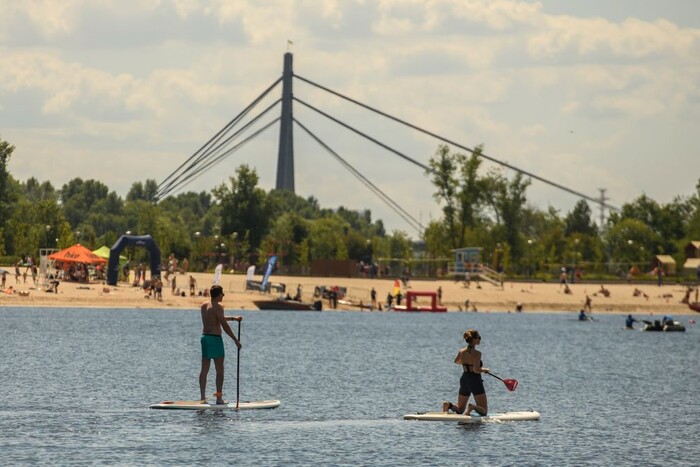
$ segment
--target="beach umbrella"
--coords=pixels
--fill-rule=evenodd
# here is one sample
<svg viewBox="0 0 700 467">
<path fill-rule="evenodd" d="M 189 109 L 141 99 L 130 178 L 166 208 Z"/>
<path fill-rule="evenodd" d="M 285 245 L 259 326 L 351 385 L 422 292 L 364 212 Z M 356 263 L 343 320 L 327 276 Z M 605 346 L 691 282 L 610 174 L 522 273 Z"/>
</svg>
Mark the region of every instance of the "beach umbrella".
<svg viewBox="0 0 700 467">
<path fill-rule="evenodd" d="M 70 247 L 50 255 L 47 257 L 51 260 L 66 262 L 93 264 L 102 264 L 107 263 L 107 259 L 99 257 L 87 248 L 79 244 L 77 244 Z"/>
<path fill-rule="evenodd" d="M 92 251 L 94 254 L 100 257 L 108 260 L 110 256 L 110 248 L 106 246 L 103 245 L 103 246 L 97 249 Z M 127 257 L 123 255 L 119 255 L 119 263 L 122 267 L 127 261 Z"/>
</svg>

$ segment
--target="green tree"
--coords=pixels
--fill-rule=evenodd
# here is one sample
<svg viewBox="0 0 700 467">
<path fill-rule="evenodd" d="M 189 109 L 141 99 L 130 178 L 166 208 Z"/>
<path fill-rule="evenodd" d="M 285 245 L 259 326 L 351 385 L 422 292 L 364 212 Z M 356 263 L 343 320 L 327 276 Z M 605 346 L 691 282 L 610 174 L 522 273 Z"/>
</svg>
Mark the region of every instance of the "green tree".
<svg viewBox="0 0 700 467">
<path fill-rule="evenodd" d="M 259 178 L 255 170 L 251 170 L 247 165 L 240 165 L 236 171 L 236 177 L 230 177 L 230 185 L 223 184 L 213 189 L 214 198 L 219 202 L 221 209 L 221 233 L 228 236 L 233 232 L 243 233 L 249 236 L 252 249 L 257 249 L 268 230 L 271 210 L 265 191 L 258 187 Z"/>
<path fill-rule="evenodd" d="M 498 171 L 492 171 L 485 183 L 487 187 L 486 191 L 489 195 L 489 202 L 493 210 L 498 225 L 494 230 L 496 238 L 502 238 L 509 247 L 504 249 L 504 262 L 521 259 L 523 250 L 521 231 L 524 209 L 527 199 L 525 194 L 528 186 L 532 183 L 529 179 L 524 179 L 522 173 L 516 173 L 512 180 L 508 180 Z"/>
<path fill-rule="evenodd" d="M 15 148 L 14 146 L 5 141 L 0 138 L 0 254 L 4 253 L 5 247 L 5 232 L 3 227 L 9 219 L 12 211 L 12 206 L 15 201 L 10 186 L 12 178 L 7 170 L 7 165 Z"/>
<path fill-rule="evenodd" d="M 108 196 L 109 192 L 108 187 L 101 182 L 93 180 L 86 180 L 84 181 L 80 178 L 74 178 L 61 188 L 60 193 L 64 215 L 70 224 L 71 228 L 75 228 L 82 223 L 92 213 L 96 212 L 97 203 Z"/>
<path fill-rule="evenodd" d="M 144 183 L 138 182 L 133 183 L 128 193 L 127 194 L 126 201 L 135 201 L 139 200 L 153 203 L 157 200 L 156 194 L 158 191 L 158 185 L 156 181 L 152 179 L 147 179 Z"/>
<path fill-rule="evenodd" d="M 565 217 L 565 235 L 579 234 L 581 235 L 590 236 L 597 235 L 597 228 L 592 219 L 592 212 L 587 202 L 583 199 L 578 201 L 573 210 Z"/>
<path fill-rule="evenodd" d="M 451 154 L 447 145 L 440 145 L 435 153 L 431 158 L 429 162 L 431 180 L 437 191 L 433 194 L 433 198 L 439 203 L 443 204 L 442 210 L 444 215 L 444 224 L 448 232 L 449 243 L 453 249 L 458 247 L 460 240 L 457 235 L 458 189 L 458 180 L 457 175 L 459 168 L 459 158 Z"/>
</svg>

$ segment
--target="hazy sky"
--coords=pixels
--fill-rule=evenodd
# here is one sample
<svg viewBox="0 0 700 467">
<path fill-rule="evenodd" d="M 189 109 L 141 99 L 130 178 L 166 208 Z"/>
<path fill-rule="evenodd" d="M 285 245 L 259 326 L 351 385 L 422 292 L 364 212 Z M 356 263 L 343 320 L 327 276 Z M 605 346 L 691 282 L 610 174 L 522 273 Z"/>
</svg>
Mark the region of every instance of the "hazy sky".
<svg viewBox="0 0 700 467">
<path fill-rule="evenodd" d="M 611 204 L 619 206 L 645 193 L 660 202 L 693 193 L 700 176 L 700 3 L 693 0 L 588 0 L 584 1 L 414 0 L 279 0 L 0 0 L 0 137 L 17 146 L 8 168 L 22 182 L 32 176 L 60 187 L 72 178 L 98 179 L 123 197 L 135 181 L 162 180 L 280 76 L 289 39 L 297 74 L 467 146 L 483 144 L 487 155 L 595 197 L 606 187 Z M 432 185 L 421 170 L 296 104 L 294 116 L 423 224 L 440 216 Z M 300 129 L 295 129 L 296 193 L 317 198 L 324 207 L 368 208 L 390 228 L 416 233 Z M 295 81 L 295 95 L 426 164 L 440 142 L 403 128 Z M 278 129 L 277 125 L 183 189 L 202 191 L 226 181 L 242 163 L 255 167 L 266 190 L 275 186 Z M 550 205 L 567 213 L 578 198 L 535 181 L 528 192 L 531 204 L 544 210 Z"/>
</svg>

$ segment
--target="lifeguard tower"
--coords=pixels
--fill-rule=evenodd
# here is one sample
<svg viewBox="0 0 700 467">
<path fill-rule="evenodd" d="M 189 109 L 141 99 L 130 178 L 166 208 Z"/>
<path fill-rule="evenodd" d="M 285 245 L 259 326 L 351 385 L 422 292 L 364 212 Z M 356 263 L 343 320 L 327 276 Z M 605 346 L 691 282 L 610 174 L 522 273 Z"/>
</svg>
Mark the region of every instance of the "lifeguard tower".
<svg viewBox="0 0 700 467">
<path fill-rule="evenodd" d="M 466 247 L 452 250 L 454 254 L 454 262 L 448 268 L 448 274 L 454 277 L 456 281 L 469 277 L 472 279 L 481 279 L 495 286 L 502 287 L 502 274 L 494 270 L 485 264 L 481 263 L 481 247 Z"/>
</svg>

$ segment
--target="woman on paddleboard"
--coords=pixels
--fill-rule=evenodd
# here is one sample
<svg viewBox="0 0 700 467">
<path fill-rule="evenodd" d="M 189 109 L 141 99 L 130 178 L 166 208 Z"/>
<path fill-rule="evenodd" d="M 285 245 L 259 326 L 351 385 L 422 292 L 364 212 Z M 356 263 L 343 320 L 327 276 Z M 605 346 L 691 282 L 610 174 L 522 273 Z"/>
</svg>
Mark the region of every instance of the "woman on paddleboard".
<svg viewBox="0 0 700 467">
<path fill-rule="evenodd" d="M 482 380 L 481 373 L 486 373 L 490 370 L 482 366 L 481 353 L 475 347 L 481 343 L 481 337 L 478 331 L 472 329 L 466 331 L 463 336 L 468 345 L 460 350 L 454 360 L 455 363 L 463 366 L 463 371 L 460 381 L 460 386 L 457 406 L 448 401 L 443 402 L 443 412 L 447 413 L 451 410 L 462 415 L 466 409 L 466 415 L 469 415 L 472 411 L 476 411 L 479 415 L 484 416 L 488 414 L 488 407 L 487 398 Z M 469 399 L 472 394 L 474 396 L 475 404 L 468 403 Z"/>
</svg>

